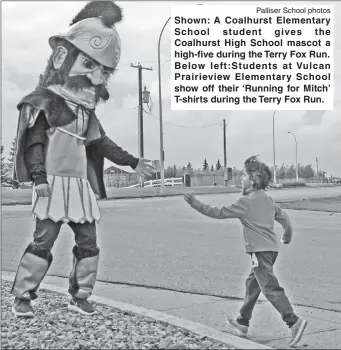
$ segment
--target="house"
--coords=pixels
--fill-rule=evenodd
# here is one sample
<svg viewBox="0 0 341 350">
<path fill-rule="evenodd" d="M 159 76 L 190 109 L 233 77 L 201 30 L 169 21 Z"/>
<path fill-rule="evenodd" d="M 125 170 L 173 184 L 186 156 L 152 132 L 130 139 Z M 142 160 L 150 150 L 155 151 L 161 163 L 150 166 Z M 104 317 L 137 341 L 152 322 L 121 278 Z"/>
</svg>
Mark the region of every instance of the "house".
<svg viewBox="0 0 341 350">
<path fill-rule="evenodd" d="M 105 169 L 104 172 L 104 182 L 106 187 L 126 187 L 135 184 L 139 182 L 139 176 L 134 170 L 127 166 L 122 167 L 117 165 L 113 166 L 111 166 Z"/>
</svg>

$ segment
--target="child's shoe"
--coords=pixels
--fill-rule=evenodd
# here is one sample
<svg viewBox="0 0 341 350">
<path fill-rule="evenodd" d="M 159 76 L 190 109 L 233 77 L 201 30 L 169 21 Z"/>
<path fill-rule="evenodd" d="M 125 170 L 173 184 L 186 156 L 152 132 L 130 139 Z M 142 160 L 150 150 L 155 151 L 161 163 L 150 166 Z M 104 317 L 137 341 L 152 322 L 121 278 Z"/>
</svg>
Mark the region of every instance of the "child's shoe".
<svg viewBox="0 0 341 350">
<path fill-rule="evenodd" d="M 300 318 L 296 321 L 296 322 L 291 328 L 292 337 L 290 342 L 289 345 L 289 346 L 293 346 L 297 344 L 300 341 L 305 329 L 307 325 L 307 321 Z"/>
<path fill-rule="evenodd" d="M 240 319 L 239 316 L 236 320 L 232 318 L 228 317 L 227 316 L 225 322 L 231 325 L 238 331 L 238 335 L 241 337 L 246 337 L 249 327 L 240 323 Z"/>
</svg>

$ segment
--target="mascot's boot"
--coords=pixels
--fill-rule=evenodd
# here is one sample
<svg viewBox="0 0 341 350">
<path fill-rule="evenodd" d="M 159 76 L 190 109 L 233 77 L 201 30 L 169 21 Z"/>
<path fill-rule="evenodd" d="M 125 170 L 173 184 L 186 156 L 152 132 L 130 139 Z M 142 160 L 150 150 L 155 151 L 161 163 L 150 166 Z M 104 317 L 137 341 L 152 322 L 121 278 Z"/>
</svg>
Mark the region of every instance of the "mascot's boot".
<svg viewBox="0 0 341 350">
<path fill-rule="evenodd" d="M 41 282 L 45 276 L 52 262 L 53 256 L 49 250 L 43 250 L 35 248 L 34 244 L 30 244 L 26 249 L 21 259 L 12 288 L 11 293 L 16 297 L 14 303 L 12 311 L 16 316 L 29 317 L 34 317 L 34 311 L 30 301 L 37 298 L 36 292 L 38 289 Z"/>
<path fill-rule="evenodd" d="M 68 306 L 68 310 L 78 312 L 84 315 L 91 315 L 95 314 L 94 308 L 87 299 L 91 296 L 96 280 L 99 258 L 99 248 L 97 247 L 91 251 L 82 249 L 74 245 L 73 252 L 73 268 L 69 278 L 69 293 L 71 294 L 72 298 Z"/>
</svg>

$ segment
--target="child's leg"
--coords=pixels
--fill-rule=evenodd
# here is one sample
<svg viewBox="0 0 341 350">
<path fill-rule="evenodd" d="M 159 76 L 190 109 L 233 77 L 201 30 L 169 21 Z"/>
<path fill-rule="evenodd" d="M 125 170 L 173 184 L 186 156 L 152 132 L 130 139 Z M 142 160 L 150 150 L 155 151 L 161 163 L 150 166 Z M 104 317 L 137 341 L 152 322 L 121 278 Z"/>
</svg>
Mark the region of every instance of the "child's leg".
<svg viewBox="0 0 341 350">
<path fill-rule="evenodd" d="M 236 329 L 239 333 L 239 335 L 244 337 L 247 335 L 249 324 L 252 314 L 255 305 L 260 294 L 261 290 L 254 273 L 253 268 L 247 278 L 245 284 L 246 288 L 245 297 L 243 305 L 240 311 L 240 316 L 236 319 L 229 317 L 226 318 L 226 321 Z"/>
<path fill-rule="evenodd" d="M 242 307 L 240 310 L 240 317 L 238 318 L 238 322 L 243 325 L 248 326 L 249 326 L 249 322 L 252 316 L 252 313 L 259 296 L 261 292 L 261 289 L 255 276 L 254 272 L 253 268 L 246 280 L 245 284 L 246 288 L 244 302 Z"/>
<path fill-rule="evenodd" d="M 294 313 L 292 306 L 285 293 L 284 289 L 280 286 L 278 281 L 276 277 L 273 272 L 273 266 L 276 260 L 278 253 L 276 252 L 258 252 L 256 254 L 258 261 L 258 267 L 254 267 L 254 273 L 262 292 L 265 296 L 280 313 L 284 322 L 290 327 L 295 324 L 299 317 Z"/>
</svg>

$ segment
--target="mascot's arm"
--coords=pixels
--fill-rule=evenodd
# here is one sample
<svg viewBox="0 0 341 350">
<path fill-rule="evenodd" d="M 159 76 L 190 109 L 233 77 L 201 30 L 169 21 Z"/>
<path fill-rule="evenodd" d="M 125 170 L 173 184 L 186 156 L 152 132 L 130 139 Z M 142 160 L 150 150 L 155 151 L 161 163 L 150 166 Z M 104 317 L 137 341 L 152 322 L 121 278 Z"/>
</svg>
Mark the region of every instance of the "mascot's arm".
<svg viewBox="0 0 341 350">
<path fill-rule="evenodd" d="M 130 154 L 117 145 L 108 137 L 104 136 L 95 144 L 99 154 L 118 165 L 125 166 L 129 166 L 133 169 L 136 169 L 139 159 Z"/>
<path fill-rule="evenodd" d="M 36 186 L 44 183 L 48 183 L 46 174 L 45 165 L 45 156 L 44 149 L 46 141 L 46 129 L 48 128 L 48 124 L 45 115 L 41 112 L 36 121 L 32 127 L 28 129 L 27 134 L 25 149 L 25 159 L 27 168 L 32 180 Z"/>
<path fill-rule="evenodd" d="M 114 143 L 109 137 L 105 135 L 105 131 L 99 122 L 99 131 L 101 135 L 100 139 L 91 146 L 95 149 L 95 152 L 111 161 L 112 162 L 118 165 L 125 166 L 130 166 L 133 170 L 138 166 L 139 159 L 130 154 Z"/>
</svg>

